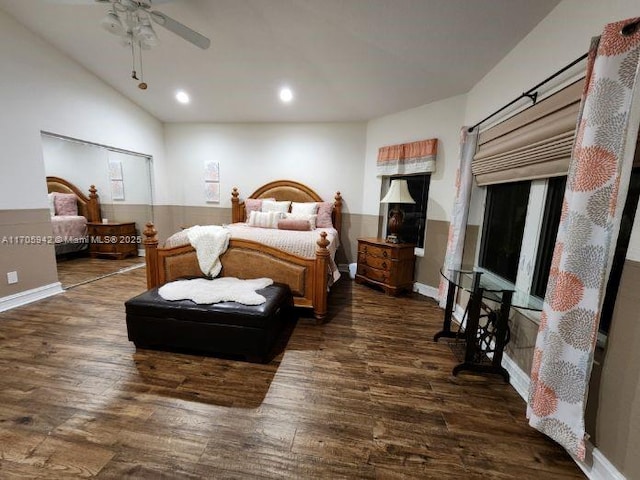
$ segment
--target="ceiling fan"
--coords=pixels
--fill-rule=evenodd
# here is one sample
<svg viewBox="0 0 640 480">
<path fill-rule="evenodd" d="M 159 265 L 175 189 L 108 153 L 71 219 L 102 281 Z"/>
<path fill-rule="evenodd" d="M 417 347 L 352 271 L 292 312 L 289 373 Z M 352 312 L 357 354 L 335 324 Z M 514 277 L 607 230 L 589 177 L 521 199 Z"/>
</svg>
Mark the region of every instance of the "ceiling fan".
<svg viewBox="0 0 640 480">
<path fill-rule="evenodd" d="M 132 48 L 133 65 L 132 78 L 140 81 L 138 88 L 145 90 L 147 85 L 142 78 L 142 50 L 147 50 L 158 45 L 158 38 L 153 28 L 153 23 L 158 24 L 192 44 L 202 49 L 208 49 L 210 45 L 210 39 L 159 11 L 152 9 L 152 0 L 63 0 L 63 3 L 86 4 L 90 3 L 109 4 L 111 8 L 100 21 L 100 25 L 109 32 L 120 37 L 123 45 Z M 138 50 L 141 75 L 139 80 L 136 70 L 136 46 Z M 166 3 L 172 0 L 155 0 L 154 3 Z"/>
<path fill-rule="evenodd" d="M 139 42 L 143 48 L 150 48 L 157 45 L 157 37 L 152 27 L 152 21 L 202 49 L 208 49 L 211 40 L 159 11 L 152 10 L 152 0 L 95 0 L 96 3 L 110 4 L 111 8 L 100 23 L 108 31 L 117 35 Z M 160 0 L 155 3 L 162 3 Z"/>
</svg>

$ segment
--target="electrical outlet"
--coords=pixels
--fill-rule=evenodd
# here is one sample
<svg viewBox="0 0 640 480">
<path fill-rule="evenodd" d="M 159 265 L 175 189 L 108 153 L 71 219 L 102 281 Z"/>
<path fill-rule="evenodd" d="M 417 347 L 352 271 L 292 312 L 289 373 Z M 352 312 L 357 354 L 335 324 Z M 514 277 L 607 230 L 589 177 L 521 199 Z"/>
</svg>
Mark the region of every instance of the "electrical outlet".
<svg viewBox="0 0 640 480">
<path fill-rule="evenodd" d="M 13 284 L 18 283 L 18 276 L 17 271 L 13 271 L 11 272 L 7 272 L 7 280 L 8 284 Z"/>
</svg>

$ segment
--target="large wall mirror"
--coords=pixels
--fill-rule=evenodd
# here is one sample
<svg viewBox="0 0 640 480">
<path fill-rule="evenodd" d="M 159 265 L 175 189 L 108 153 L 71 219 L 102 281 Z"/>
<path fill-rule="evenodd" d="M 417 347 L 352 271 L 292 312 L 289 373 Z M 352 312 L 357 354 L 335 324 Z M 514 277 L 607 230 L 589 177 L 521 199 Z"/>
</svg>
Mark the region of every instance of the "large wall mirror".
<svg viewBox="0 0 640 480">
<path fill-rule="evenodd" d="M 99 197 L 101 213 L 98 223 L 104 221 L 109 224 L 134 223 L 136 235 L 141 236 L 146 222 L 153 221 L 152 158 L 146 155 L 109 146 L 104 146 L 43 132 L 42 137 L 43 155 L 46 177 L 58 177 L 74 185 L 88 196 L 90 186 L 95 185 Z M 129 268 L 143 264 L 144 259 L 131 252 L 124 258 L 119 258 L 106 254 L 96 254 L 95 245 L 92 251 L 87 248 L 81 251 L 60 253 L 57 248 L 57 257 L 59 279 L 65 289 Z M 137 245 L 136 254 L 143 245 Z"/>
</svg>

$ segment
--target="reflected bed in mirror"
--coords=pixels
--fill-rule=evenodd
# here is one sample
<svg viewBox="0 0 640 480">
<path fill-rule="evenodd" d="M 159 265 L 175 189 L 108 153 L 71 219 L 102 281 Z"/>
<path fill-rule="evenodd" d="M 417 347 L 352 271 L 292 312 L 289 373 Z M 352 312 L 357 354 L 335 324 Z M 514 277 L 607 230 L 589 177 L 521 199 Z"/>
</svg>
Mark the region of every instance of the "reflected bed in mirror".
<svg viewBox="0 0 640 480">
<path fill-rule="evenodd" d="M 104 228 L 100 225 L 102 235 L 106 230 L 107 224 L 124 224 L 136 226 L 129 228 L 130 237 L 139 238 L 146 222 L 153 221 L 151 174 L 152 160 L 150 156 L 43 132 L 41 136 L 45 171 L 48 177 L 57 177 L 74 186 L 87 197 L 91 197 L 88 186 L 93 185 L 99 197 L 95 202 L 99 205 L 97 213 L 93 212 L 88 224 L 105 224 Z M 142 252 L 142 246 L 137 244 L 135 248 L 130 248 L 132 256 L 123 259 L 121 255 L 95 255 L 98 245 L 94 243 L 92 251 L 90 243 L 85 243 L 84 248 L 65 251 L 56 249 L 59 279 L 64 289 L 119 272 L 137 265 L 144 265 L 144 258 L 135 256 L 135 252 Z M 91 241 L 91 231 L 87 231 L 88 240 Z"/>
</svg>

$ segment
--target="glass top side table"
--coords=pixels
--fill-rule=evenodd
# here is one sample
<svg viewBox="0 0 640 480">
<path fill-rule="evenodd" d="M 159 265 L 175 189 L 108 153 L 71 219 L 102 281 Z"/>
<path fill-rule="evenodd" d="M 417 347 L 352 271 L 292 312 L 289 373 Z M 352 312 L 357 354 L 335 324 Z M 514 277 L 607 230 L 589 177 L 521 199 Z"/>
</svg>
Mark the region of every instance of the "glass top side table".
<svg viewBox="0 0 640 480">
<path fill-rule="evenodd" d="M 464 361 L 452 369 L 454 375 L 463 370 L 485 373 L 501 374 L 508 383 L 510 374 L 501 366 L 504 348 L 509 340 L 508 320 L 511 307 L 530 310 L 542 310 L 543 302 L 538 298 L 526 292 L 516 289 L 514 285 L 499 278 L 479 267 L 463 267 L 459 269 L 448 270 L 440 272 L 448 283 L 447 297 L 442 330 L 434 335 L 435 342 L 440 338 L 459 338 L 459 332 L 451 331 L 451 324 L 456 295 L 459 290 L 467 291 L 470 296 L 466 311 L 466 325 L 464 330 L 465 350 Z M 487 314 L 482 315 L 482 309 L 487 309 L 484 300 L 495 303 L 499 306 L 494 310 L 489 309 Z M 486 319 L 482 323 L 481 318 Z"/>
</svg>

